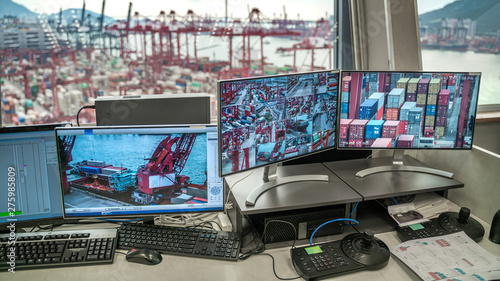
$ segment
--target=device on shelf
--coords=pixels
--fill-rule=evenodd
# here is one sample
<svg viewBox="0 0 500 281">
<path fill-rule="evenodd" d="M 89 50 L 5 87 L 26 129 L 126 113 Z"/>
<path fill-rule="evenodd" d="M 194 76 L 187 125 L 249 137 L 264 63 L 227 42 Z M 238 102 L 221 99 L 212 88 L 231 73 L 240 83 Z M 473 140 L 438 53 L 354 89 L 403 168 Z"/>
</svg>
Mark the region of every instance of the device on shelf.
<svg viewBox="0 0 500 281">
<path fill-rule="evenodd" d="M 93 229 L 91 230 L 59 231 L 28 233 L 16 233 L 13 241 L 11 234 L 0 234 L 0 268 L 8 268 L 15 267 L 15 269 L 42 268 L 65 266 L 73 266 L 101 264 L 109 264 L 113 263 L 114 256 L 117 242 L 117 229 Z"/>
<path fill-rule="evenodd" d="M 404 150 L 409 149 L 425 149 L 470 150 L 472 146 L 472 140 L 478 100 L 479 86 L 481 73 L 457 72 L 404 72 L 386 71 L 382 72 L 366 71 L 342 71 L 341 86 L 343 91 L 339 95 L 339 105 L 340 109 L 338 149 L 390 149 L 394 150 L 392 165 L 386 166 L 378 166 L 359 171 L 355 176 L 363 177 L 376 173 L 394 171 L 405 171 L 427 173 L 452 178 L 452 173 L 427 167 L 405 165 L 403 160 Z"/>
<path fill-rule="evenodd" d="M 135 224 L 123 223 L 118 231 L 118 248 L 122 249 L 143 248 L 149 248 L 165 254 L 234 261 L 238 261 L 241 247 L 241 237 L 239 233 L 233 232 L 211 230 L 203 229 L 179 227 L 166 226 L 146 224 Z"/>
<path fill-rule="evenodd" d="M 309 181 L 330 181 L 327 175 L 316 174 L 282 177 L 278 177 L 277 172 L 278 163 L 335 147 L 335 142 L 337 110 L 337 100 L 339 71 L 322 71 L 218 81 L 218 98 L 220 106 L 218 121 L 220 164 L 220 176 L 225 176 L 242 171 L 259 167 L 264 167 L 263 178 L 263 184 L 257 187 L 247 196 L 246 205 L 254 205 L 260 195 L 271 188 L 292 182 Z"/>
<path fill-rule="evenodd" d="M 222 179 L 218 176 L 217 137 L 216 125 L 157 125 L 153 126 L 112 126 L 61 128 L 55 130 L 58 143 L 58 155 L 64 206 L 64 218 L 98 217 L 102 218 L 117 217 L 148 217 L 158 214 L 220 211 L 224 209 L 224 196 Z"/>
<path fill-rule="evenodd" d="M 340 240 L 291 249 L 291 257 L 294 267 L 301 277 L 306 280 L 333 277 L 362 270 L 375 270 L 383 267 L 388 263 L 390 256 L 390 251 L 386 244 L 379 239 L 374 237 L 373 231 L 366 229 L 364 233 L 359 233 L 349 234 Z"/>
<path fill-rule="evenodd" d="M 63 214 L 57 161 L 56 144 L 54 133 L 54 128 L 70 125 L 66 123 L 8 127 L 0 128 L 0 168 L 2 172 L 0 176 L 0 181 L 5 188 L 5 193 L 1 197 L 6 199 L 0 201 L 0 232 L 10 232 L 7 228 L 11 222 L 16 222 L 17 228 L 34 226 L 40 223 L 46 224 L 63 222 Z"/>
<path fill-rule="evenodd" d="M 440 214 L 438 218 L 431 219 L 429 222 L 420 223 L 402 227 L 398 226 L 397 231 L 398 236 L 403 242 L 410 240 L 444 235 L 463 231 L 472 239 L 478 243 L 483 238 L 485 231 L 483 226 L 476 220 L 470 216 L 470 211 L 467 207 L 462 207 L 459 212 L 445 212 Z"/>
</svg>

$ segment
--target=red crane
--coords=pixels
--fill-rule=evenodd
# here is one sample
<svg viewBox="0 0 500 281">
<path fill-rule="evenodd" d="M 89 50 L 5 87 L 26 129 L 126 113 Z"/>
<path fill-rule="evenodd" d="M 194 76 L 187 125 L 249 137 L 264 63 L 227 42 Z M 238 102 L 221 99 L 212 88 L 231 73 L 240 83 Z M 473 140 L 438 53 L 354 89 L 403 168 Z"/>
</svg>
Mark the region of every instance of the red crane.
<svg viewBox="0 0 500 281">
<path fill-rule="evenodd" d="M 76 136 L 62 136 L 57 140 L 58 142 L 58 146 L 61 147 L 61 155 L 60 153 L 61 160 L 60 158 L 62 168 L 64 171 L 70 169 L 68 165 L 73 159 L 72 158 L 72 154 L 71 154 L 76 138 Z M 71 190 L 68 183 L 67 176 L 66 172 L 62 172 L 64 173 L 61 173 L 63 184 L 64 194 L 69 194 Z"/>
</svg>

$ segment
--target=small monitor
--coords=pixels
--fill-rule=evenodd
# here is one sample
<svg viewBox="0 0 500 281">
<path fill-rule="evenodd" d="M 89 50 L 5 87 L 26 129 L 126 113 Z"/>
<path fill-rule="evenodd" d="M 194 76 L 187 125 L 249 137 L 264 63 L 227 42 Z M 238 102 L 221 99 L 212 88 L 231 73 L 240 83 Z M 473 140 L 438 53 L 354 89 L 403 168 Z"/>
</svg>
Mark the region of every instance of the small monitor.
<svg viewBox="0 0 500 281">
<path fill-rule="evenodd" d="M 417 167 L 395 165 L 400 162 L 405 149 L 416 150 L 425 149 L 470 150 L 472 146 L 472 141 L 478 101 L 480 79 L 481 73 L 473 72 L 445 72 L 343 71 L 341 81 L 341 92 L 339 96 L 340 109 L 338 149 L 390 149 L 395 151 L 394 166 L 373 168 L 368 171 L 359 171 L 358 176 L 390 170 L 402 170 L 415 171 Z M 432 173 L 452 177 L 452 173 L 431 169 L 421 170 L 421 172 Z"/>
<path fill-rule="evenodd" d="M 224 80 L 218 82 L 218 98 L 220 110 L 218 118 L 219 131 L 220 167 L 220 175 L 225 176 L 259 167 L 265 167 L 264 174 L 265 188 L 259 186 L 247 201 L 247 205 L 253 205 L 259 194 L 272 187 L 288 182 L 285 178 L 277 182 L 269 178 L 276 178 L 276 168 L 278 163 L 333 148 L 335 144 L 337 109 L 337 97 L 339 78 L 339 71 L 328 70 L 281 75 Z M 322 180 L 328 182 L 328 176 L 319 177 L 310 175 L 298 177 L 292 181 Z"/>
<path fill-rule="evenodd" d="M 224 204 L 222 179 L 218 175 L 217 130 L 215 125 L 160 125 L 156 126 L 109 126 L 70 128 L 56 129 L 58 159 L 65 218 L 80 217 L 146 217 L 159 214 L 213 211 L 223 211 Z"/>
<path fill-rule="evenodd" d="M 46 224 L 62 220 L 63 215 L 56 148 L 56 141 L 54 133 L 54 128 L 68 124 L 49 124 L 43 125 L 8 127 L 0 129 L 0 179 L 2 195 L 0 205 L 0 231 L 12 223 L 18 227 L 27 226 L 34 226 L 41 223 Z"/>
</svg>

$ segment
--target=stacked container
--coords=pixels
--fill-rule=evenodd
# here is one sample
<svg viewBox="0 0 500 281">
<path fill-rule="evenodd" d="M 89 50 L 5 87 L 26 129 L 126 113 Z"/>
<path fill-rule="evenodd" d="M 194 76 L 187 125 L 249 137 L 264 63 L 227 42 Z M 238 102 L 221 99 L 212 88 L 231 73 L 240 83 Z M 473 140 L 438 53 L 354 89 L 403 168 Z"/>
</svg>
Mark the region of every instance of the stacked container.
<svg viewBox="0 0 500 281">
<path fill-rule="evenodd" d="M 342 78 L 342 82 L 341 103 L 341 114 L 340 118 L 342 119 L 346 119 L 348 118 L 349 110 L 350 90 L 351 80 L 351 76 L 346 76 Z"/>
<path fill-rule="evenodd" d="M 415 102 L 416 102 L 417 86 L 420 79 L 418 78 L 411 78 L 408 82 L 406 93 L 406 101 Z"/>
<path fill-rule="evenodd" d="M 342 119 L 340 120 L 339 139 L 339 147 L 347 147 L 348 145 L 349 127 L 350 123 L 354 120 L 350 119 Z"/>
<path fill-rule="evenodd" d="M 396 88 L 400 88 L 405 90 L 406 92 L 407 90 L 407 86 L 410 79 L 411 78 L 401 78 L 397 81 L 395 89 Z"/>
<path fill-rule="evenodd" d="M 354 119 L 349 125 L 349 129 L 348 136 L 349 134 L 348 145 L 350 147 L 362 147 L 363 145 L 364 138 L 365 134 L 365 129 L 366 125 L 368 122 L 368 120 L 364 120 Z"/>
<path fill-rule="evenodd" d="M 400 122 L 400 134 L 407 134 L 408 128 L 408 124 L 409 112 L 412 108 L 416 107 L 416 102 L 405 102 L 402 106 L 400 110 L 399 118 Z"/>
<path fill-rule="evenodd" d="M 378 77 L 378 73 L 369 73 L 368 76 L 368 92 L 370 96 L 373 93 L 378 92 L 378 82 L 379 84 Z"/>
<path fill-rule="evenodd" d="M 387 107 L 386 114 L 386 120 L 398 120 L 399 116 L 399 111 L 401 107 L 404 102 L 405 94 L 404 89 L 400 88 L 395 88 L 391 90 L 391 91 L 388 95 Z"/>
<path fill-rule="evenodd" d="M 384 111 L 385 95 L 384 93 L 378 92 L 377 93 L 373 93 L 369 98 L 369 99 L 373 99 L 378 101 L 378 105 L 376 119 L 379 120 L 383 118 Z"/>
<path fill-rule="evenodd" d="M 451 90 L 446 89 L 442 89 L 444 90 L 441 90 L 438 96 L 438 102 L 436 112 L 435 136 L 437 138 L 444 136 L 445 130 L 446 129 L 447 115 L 449 105 L 450 91 Z"/>
<path fill-rule="evenodd" d="M 372 143 L 371 147 L 378 148 L 392 147 L 392 139 L 390 138 L 378 138 Z"/>
<path fill-rule="evenodd" d="M 390 89 L 397 88 L 401 88 L 403 87 L 398 87 L 397 85 L 399 81 L 402 77 L 403 76 L 402 73 L 392 73 L 390 77 Z M 405 91 L 406 89 L 406 84 L 405 86 Z"/>
<path fill-rule="evenodd" d="M 397 147 L 406 148 L 410 148 L 414 147 L 414 142 L 415 136 L 413 135 L 400 135 L 397 142 Z"/>
<path fill-rule="evenodd" d="M 391 120 L 387 121 L 383 124 L 382 137 L 383 138 L 390 138 L 394 140 L 398 137 L 399 133 L 399 127 L 400 121 L 396 121 Z"/>
<path fill-rule="evenodd" d="M 374 99 L 367 99 L 360 105 L 359 110 L 359 119 L 363 119 L 367 120 L 376 119 L 377 115 L 378 107 L 378 100 Z"/>
<path fill-rule="evenodd" d="M 415 148 L 418 144 L 422 129 L 423 109 L 419 107 L 414 107 L 410 109 L 409 108 L 408 121 L 408 127 L 407 134 L 415 136 L 414 141 Z"/>
<path fill-rule="evenodd" d="M 381 137 L 382 133 L 383 125 L 385 121 L 383 120 L 371 120 L 367 123 L 366 127 L 365 140 L 367 144 L 366 146 L 371 146 L 372 144 L 376 139 Z"/>
</svg>

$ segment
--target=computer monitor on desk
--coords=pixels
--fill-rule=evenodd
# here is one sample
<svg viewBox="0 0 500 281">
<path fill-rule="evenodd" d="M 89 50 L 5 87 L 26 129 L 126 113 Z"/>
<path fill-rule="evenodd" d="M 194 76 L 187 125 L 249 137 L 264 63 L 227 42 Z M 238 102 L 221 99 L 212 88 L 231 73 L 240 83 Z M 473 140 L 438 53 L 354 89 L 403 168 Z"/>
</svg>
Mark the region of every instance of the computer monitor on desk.
<svg viewBox="0 0 500 281">
<path fill-rule="evenodd" d="M 426 167 L 408 166 L 402 165 L 404 150 L 420 150 L 424 149 L 443 150 L 470 150 L 472 146 L 472 141 L 479 93 L 480 73 L 447 72 L 343 71 L 341 81 L 342 90 L 339 96 L 340 109 L 338 149 L 371 149 L 394 150 L 393 164 L 389 166 L 372 167 L 358 172 L 357 177 L 363 177 L 374 173 L 392 171 L 410 171 L 428 173 L 452 178 L 454 174 L 447 172 Z"/>
<path fill-rule="evenodd" d="M 129 126 L 66 128 L 57 129 L 59 169 L 63 194 L 64 212 L 65 218 L 85 217 L 148 217 L 161 214 L 212 211 L 222 211 L 224 206 L 222 181 L 217 172 L 218 167 L 217 148 L 217 130 L 215 125 L 177 125 L 159 126 Z"/>
<path fill-rule="evenodd" d="M 68 124 L 48 124 L 42 125 L 7 127 L 0 129 L 0 167 L 2 172 L 0 173 L 1 185 L 0 189 L 2 192 L 0 206 L 0 232 L 12 224 L 18 228 L 35 226 L 41 223 L 48 224 L 62 221 L 63 214 L 61 200 L 56 148 L 56 142 L 54 134 L 54 128 Z"/>
<path fill-rule="evenodd" d="M 218 98 L 220 110 L 218 118 L 219 131 L 220 169 L 220 175 L 225 176 L 255 168 L 264 167 L 263 183 L 251 192 L 247 198 L 246 205 L 254 205 L 258 197 L 267 190 L 286 183 L 301 181 L 328 181 L 328 175 L 303 175 L 278 178 L 276 172 L 279 163 L 335 147 L 335 132 L 337 112 L 337 96 L 339 77 L 339 72 L 330 70 L 282 75 L 225 80 L 218 81 Z"/>
</svg>

